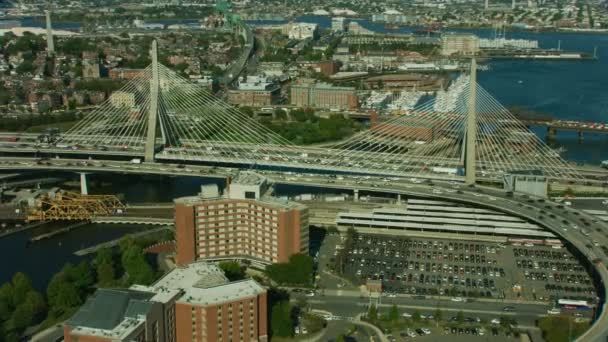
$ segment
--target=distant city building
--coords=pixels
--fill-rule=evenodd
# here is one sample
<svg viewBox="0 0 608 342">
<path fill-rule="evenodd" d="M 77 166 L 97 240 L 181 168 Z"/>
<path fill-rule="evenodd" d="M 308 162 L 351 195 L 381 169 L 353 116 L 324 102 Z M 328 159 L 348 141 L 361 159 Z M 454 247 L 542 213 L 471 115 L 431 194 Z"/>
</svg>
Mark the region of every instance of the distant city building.
<svg viewBox="0 0 608 342">
<path fill-rule="evenodd" d="M 233 104 L 258 107 L 271 105 L 277 101 L 280 94 L 280 87 L 276 83 L 267 81 L 269 80 L 264 77 L 254 76 L 249 76 L 245 79 L 241 78 L 238 84 L 238 89 L 228 91 L 228 102 Z"/>
<path fill-rule="evenodd" d="M 308 252 L 308 208 L 298 203 L 264 197 L 262 194 L 266 191 L 266 179 L 252 172 L 241 172 L 236 180 L 231 184 L 228 195 L 221 198 L 216 190 L 203 189 L 200 195 L 175 199 L 176 235 L 176 262 L 180 265 L 201 259 L 210 260 L 235 259 L 244 259 L 261 266 L 279 262 L 287 262 L 291 255 Z"/>
<path fill-rule="evenodd" d="M 348 33 L 352 35 L 373 35 L 376 33 L 375 32 L 365 28 L 361 26 L 358 22 L 354 21 L 350 21 L 348 25 Z"/>
<path fill-rule="evenodd" d="M 258 65 L 258 72 L 268 77 L 278 77 L 284 74 L 285 72 L 285 64 L 282 62 L 260 62 Z"/>
<path fill-rule="evenodd" d="M 112 93 L 110 97 L 110 101 L 113 106 L 117 108 L 130 108 L 135 107 L 135 94 L 130 92 L 122 91 L 116 91 Z"/>
<path fill-rule="evenodd" d="M 268 341 L 267 312 L 267 291 L 253 279 L 230 282 L 216 265 L 204 263 L 194 263 L 189 265 L 172 270 L 157 282 L 151 286 L 134 285 L 129 289 L 99 289 L 86 302 L 64 325 L 64 341 L 69 342 L 120 342 L 143 341 L 182 342 L 199 341 L 231 341 L 264 342 Z"/>
<path fill-rule="evenodd" d="M 318 29 L 318 25 L 314 23 L 290 23 L 289 26 L 288 37 L 291 39 L 301 40 L 306 39 L 313 39 L 317 37 Z"/>
<path fill-rule="evenodd" d="M 120 68 L 114 68 L 109 71 L 109 77 L 114 80 L 121 79 L 130 80 L 134 78 L 139 77 L 144 75 L 144 69 L 140 69 Z"/>
<path fill-rule="evenodd" d="M 407 17 L 400 12 L 395 10 L 388 10 L 380 14 L 373 14 L 372 16 L 372 20 L 373 22 L 377 22 L 391 24 L 405 24 L 407 21 Z"/>
<path fill-rule="evenodd" d="M 302 67 L 310 68 L 311 69 L 326 76 L 331 76 L 339 71 L 339 67 L 337 62 L 333 61 L 304 61 L 297 63 Z"/>
<path fill-rule="evenodd" d="M 314 107 L 332 109 L 345 110 L 356 109 L 358 105 L 358 101 L 354 87 L 338 87 L 325 83 L 305 83 L 301 84 L 293 84 L 291 87 L 291 92 L 290 96 L 292 105 L 303 107 Z"/>
<path fill-rule="evenodd" d="M 539 48 L 539 44 L 537 40 L 515 39 L 511 39 L 499 38 L 497 39 L 479 39 L 479 48 L 485 49 L 498 48 L 506 48 L 529 49 L 535 49 Z"/>
<path fill-rule="evenodd" d="M 345 28 L 346 28 L 345 23 L 345 18 L 343 17 L 332 17 L 332 21 L 331 25 L 332 31 L 337 32 L 344 32 Z"/>
<path fill-rule="evenodd" d="M 83 78 L 87 79 L 95 79 L 100 78 L 100 67 L 99 63 L 95 63 L 85 62 L 87 63 L 83 63 Z"/>
<path fill-rule="evenodd" d="M 471 56 L 477 54 L 479 51 L 479 40 L 477 36 L 473 34 L 444 34 L 441 38 L 441 54 L 445 56 L 456 55 L 462 55 Z"/>
</svg>

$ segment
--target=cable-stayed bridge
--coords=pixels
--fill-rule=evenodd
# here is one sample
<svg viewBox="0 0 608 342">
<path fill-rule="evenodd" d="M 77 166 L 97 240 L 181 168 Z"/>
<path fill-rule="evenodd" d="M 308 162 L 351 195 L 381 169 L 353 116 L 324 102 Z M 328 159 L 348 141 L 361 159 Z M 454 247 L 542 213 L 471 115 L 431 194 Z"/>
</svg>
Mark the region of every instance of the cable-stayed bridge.
<svg viewBox="0 0 608 342">
<path fill-rule="evenodd" d="M 62 154 L 67 153 L 143 157 L 146 162 L 165 161 L 228 164 L 250 167 L 277 167 L 293 169 L 450 179 L 474 183 L 476 178 L 501 181 L 504 174 L 516 171 L 531 171 L 540 172 L 549 178 L 573 180 L 582 178 L 578 172 L 532 132 L 476 82 L 476 67 L 472 66 L 470 74 L 462 76 L 446 91 L 417 107 L 408 115 L 397 116 L 373 115 L 369 129 L 323 148 L 296 145 L 207 91 L 157 62 L 155 41 L 152 50 L 152 63 L 142 74 L 111 95 L 100 107 L 85 116 L 79 123 L 63 134 L 43 152 Z"/>
</svg>

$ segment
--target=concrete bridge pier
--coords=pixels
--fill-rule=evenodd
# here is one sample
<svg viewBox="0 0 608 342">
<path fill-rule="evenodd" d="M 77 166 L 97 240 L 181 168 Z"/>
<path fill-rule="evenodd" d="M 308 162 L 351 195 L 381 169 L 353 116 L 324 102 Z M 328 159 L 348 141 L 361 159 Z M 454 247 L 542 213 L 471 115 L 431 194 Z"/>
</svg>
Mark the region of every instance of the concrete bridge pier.
<svg viewBox="0 0 608 342">
<path fill-rule="evenodd" d="M 577 131 L 578 139 L 580 141 L 584 140 L 584 132 L 582 130 L 578 130 L 580 131 Z"/>
<path fill-rule="evenodd" d="M 84 195 L 88 195 L 88 187 L 87 182 L 86 173 L 82 172 L 80 174 L 80 178 L 81 194 Z"/>
<path fill-rule="evenodd" d="M 354 194 L 354 202 L 358 202 L 359 200 L 359 190 L 357 189 L 355 189 L 353 190 Z"/>
<path fill-rule="evenodd" d="M 397 199 L 396 204 L 400 205 L 402 202 L 402 197 L 400 193 L 397 194 Z"/>
</svg>

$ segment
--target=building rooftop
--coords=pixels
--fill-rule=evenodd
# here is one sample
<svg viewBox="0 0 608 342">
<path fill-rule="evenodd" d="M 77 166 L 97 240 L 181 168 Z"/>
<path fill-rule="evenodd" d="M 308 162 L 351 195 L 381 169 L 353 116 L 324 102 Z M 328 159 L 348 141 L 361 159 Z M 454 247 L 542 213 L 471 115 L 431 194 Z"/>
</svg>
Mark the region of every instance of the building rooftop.
<svg viewBox="0 0 608 342">
<path fill-rule="evenodd" d="M 149 292 L 145 292 L 132 290 L 112 289 L 99 289 L 95 294 L 88 298 L 81 308 L 67 321 L 67 325 L 72 328 L 72 333 L 82 335 L 103 337 L 115 339 L 121 339 L 126 337 L 130 334 L 142 324 L 152 305 L 149 300 L 154 294 Z"/>
<path fill-rule="evenodd" d="M 252 279 L 248 279 L 214 287 L 204 288 L 193 287 L 186 290 L 185 294 L 178 301 L 192 304 L 207 305 L 218 304 L 230 301 L 252 297 L 265 292 L 265 289 L 254 280 Z"/>
<path fill-rule="evenodd" d="M 135 285 L 130 288 L 134 290 L 155 292 L 157 294 L 150 299 L 154 301 L 168 300 L 174 298 L 175 294 L 182 294 L 177 301 L 203 305 L 215 304 L 238 299 L 251 297 L 266 291 L 263 287 L 253 280 L 246 280 L 234 282 L 230 282 L 225 276 L 222 270 L 216 265 L 203 262 L 193 263 L 181 268 L 176 268 L 162 278 L 152 286 L 145 286 Z"/>
</svg>

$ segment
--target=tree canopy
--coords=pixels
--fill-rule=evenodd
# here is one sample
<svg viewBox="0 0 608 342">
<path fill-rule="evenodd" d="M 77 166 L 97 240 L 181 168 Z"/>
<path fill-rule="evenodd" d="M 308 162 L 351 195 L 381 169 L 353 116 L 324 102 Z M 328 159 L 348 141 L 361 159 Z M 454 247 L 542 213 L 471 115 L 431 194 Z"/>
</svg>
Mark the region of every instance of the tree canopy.
<svg viewBox="0 0 608 342">
<path fill-rule="evenodd" d="M 291 312 L 292 309 L 290 303 L 287 301 L 282 301 L 277 303 L 272 307 L 271 316 L 271 331 L 273 336 L 285 337 L 289 337 L 293 335 L 293 322 Z"/>
<path fill-rule="evenodd" d="M 288 263 L 278 263 L 270 265 L 266 267 L 266 273 L 272 280 L 281 285 L 312 286 L 313 264 L 313 260 L 310 256 L 302 254 L 295 254 L 290 257 Z"/>
<path fill-rule="evenodd" d="M 223 261 L 225 262 L 220 262 L 218 266 L 224 271 L 225 275 L 230 281 L 234 281 L 243 279 L 245 276 L 244 272 L 241 266 L 238 262 L 234 261 Z"/>
<path fill-rule="evenodd" d="M 0 334 L 8 337 L 6 341 L 11 340 L 20 335 L 25 328 L 40 321 L 46 309 L 46 304 L 42 295 L 33 289 L 30 279 L 24 274 L 19 272 L 14 275 L 11 281 L 4 284 L 0 287 Z"/>
</svg>

